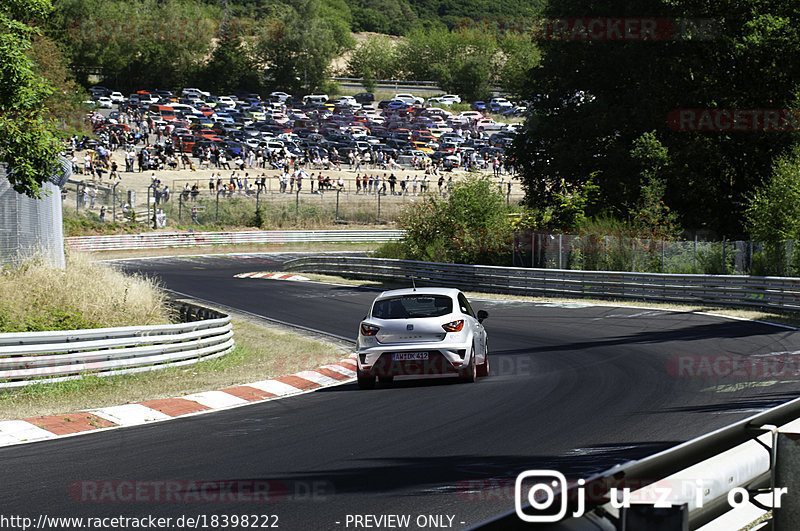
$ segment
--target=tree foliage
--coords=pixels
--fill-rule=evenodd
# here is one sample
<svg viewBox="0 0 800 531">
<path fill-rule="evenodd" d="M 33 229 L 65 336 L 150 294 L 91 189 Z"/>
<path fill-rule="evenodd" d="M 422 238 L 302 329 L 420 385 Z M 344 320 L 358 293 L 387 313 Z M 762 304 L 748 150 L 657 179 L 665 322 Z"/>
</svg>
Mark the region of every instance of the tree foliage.
<svg viewBox="0 0 800 531">
<path fill-rule="evenodd" d="M 800 239 L 800 148 L 796 148 L 791 152 L 777 158 L 773 166 L 771 175 L 749 195 L 745 212 L 749 232 L 754 240 L 772 244 L 776 244 L 788 239 Z"/>
<path fill-rule="evenodd" d="M 670 39 L 644 40 L 550 40 L 539 43 L 544 52 L 541 66 L 530 71 L 525 95 L 533 104 L 533 113 L 513 151 L 525 183 L 527 200 L 532 206 L 556 202 L 555 191 L 560 180 L 577 187 L 595 172 L 604 202 L 627 218 L 642 198 L 641 162 L 633 156 L 634 142 L 650 130 L 669 153 L 669 162 L 660 174 L 666 184 L 664 200 L 680 213 L 682 224 L 691 229 L 705 229 L 728 235 L 743 233 L 743 207 L 748 193 L 769 174 L 775 157 L 797 142 L 797 133 L 679 131 L 669 127 L 667 116 L 676 109 L 789 109 L 796 108 L 800 76 L 800 40 L 797 3 L 772 0 L 726 0 L 710 4 L 696 0 L 678 2 L 655 0 L 634 3 L 611 0 L 590 3 L 568 0 L 550 4 L 544 15 L 558 19 L 580 13 L 582 17 L 638 16 L 642 13 L 665 19 L 712 19 L 711 32 L 684 31 L 679 26 Z"/>
<path fill-rule="evenodd" d="M 80 82 L 87 85 L 90 74 L 99 73 L 106 83 L 120 90 L 130 91 L 145 88 L 158 88 L 173 89 L 189 85 L 196 80 L 198 71 L 210 53 L 212 40 L 220 36 L 220 22 L 225 20 L 220 9 L 195 0 L 59 0 L 51 29 L 52 35 L 64 45 Z"/>
<path fill-rule="evenodd" d="M 405 232 L 402 244 L 407 259 L 457 263 L 497 263 L 506 258 L 499 253 L 507 250 L 511 232 L 506 215 L 506 209 L 502 194 L 488 180 L 472 177 L 454 184 L 450 196 L 446 198 L 429 195 L 408 209 L 400 218 L 399 225 Z"/>
<path fill-rule="evenodd" d="M 320 88 L 328 81 L 331 60 L 353 46 L 352 38 L 349 33 L 351 20 L 349 9 L 341 0 L 294 0 L 290 3 L 282 3 L 276 6 L 274 11 L 276 23 L 268 27 L 259 35 L 258 50 L 259 60 L 268 67 L 268 81 L 273 87 L 295 92 L 311 92 Z"/>
<path fill-rule="evenodd" d="M 398 47 L 405 76 L 411 79 L 436 81 L 442 90 L 460 95 L 470 100 L 488 99 L 491 93 L 491 83 L 495 81 L 499 58 L 497 44 L 492 36 L 481 33 L 477 34 L 462 30 L 451 31 L 440 28 L 420 29 L 412 31 Z"/>
<path fill-rule="evenodd" d="M 387 36 L 368 36 L 366 40 L 359 44 L 353 51 L 348 62 L 348 71 L 351 76 L 377 79 L 394 79 L 398 72 L 398 64 L 400 59 L 394 45 Z"/>
<path fill-rule="evenodd" d="M 417 24 L 417 15 L 406 0 L 357 0 L 349 2 L 353 17 L 353 31 L 361 31 L 374 32 L 383 34 L 402 35 L 406 33 Z"/>
<path fill-rule="evenodd" d="M 0 5 L 0 95 L 0 161 L 8 164 L 10 170 L 9 181 L 17 192 L 35 197 L 41 196 L 41 186 L 53 170 L 59 147 L 56 135 L 57 125 L 50 117 L 44 104 L 53 92 L 50 85 L 37 71 L 37 66 L 29 53 L 32 41 L 40 32 L 31 22 L 42 24 L 52 8 L 48 0 L 9 0 Z"/>
</svg>

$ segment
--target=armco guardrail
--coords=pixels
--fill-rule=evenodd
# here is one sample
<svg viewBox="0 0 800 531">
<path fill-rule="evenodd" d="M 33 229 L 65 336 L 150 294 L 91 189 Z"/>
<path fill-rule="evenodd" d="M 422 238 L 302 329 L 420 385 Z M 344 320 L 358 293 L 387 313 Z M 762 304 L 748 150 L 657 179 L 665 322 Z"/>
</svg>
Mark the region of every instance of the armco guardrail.
<svg viewBox="0 0 800 531">
<path fill-rule="evenodd" d="M 404 231 L 394 230 L 329 230 L 325 231 L 257 231 L 235 232 L 158 232 L 135 234 L 75 237 L 64 238 L 69 249 L 83 251 L 123 250 L 180 247 L 196 247 L 220 245 L 260 244 L 313 243 L 358 242 L 373 242 L 380 243 L 400 239 Z"/>
<path fill-rule="evenodd" d="M 230 316 L 192 304 L 179 304 L 176 308 L 183 322 L 178 324 L 40 332 L 10 333 L 0 334 L 0 388 L 18 387 L 44 381 L 49 382 L 78 378 L 87 373 L 103 376 L 160 369 L 169 366 L 185 365 L 224 355 L 233 350 L 234 342 Z"/>
<path fill-rule="evenodd" d="M 284 265 L 287 270 L 355 276 L 367 279 L 408 279 L 412 277 L 418 282 L 426 282 L 469 290 L 537 296 L 626 299 L 762 308 L 800 310 L 800 278 L 696 275 L 559 270 L 451 264 L 400 260 L 333 256 L 313 256 L 289 261 Z"/>
</svg>

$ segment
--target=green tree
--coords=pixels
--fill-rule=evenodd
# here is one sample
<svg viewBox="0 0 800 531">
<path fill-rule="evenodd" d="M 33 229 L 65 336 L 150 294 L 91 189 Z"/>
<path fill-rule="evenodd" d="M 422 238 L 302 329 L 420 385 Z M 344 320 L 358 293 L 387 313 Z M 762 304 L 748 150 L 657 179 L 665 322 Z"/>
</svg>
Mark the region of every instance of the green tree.
<svg viewBox="0 0 800 531">
<path fill-rule="evenodd" d="M 290 3 L 281 3 L 276 6 L 274 14 L 276 23 L 267 27 L 259 36 L 257 47 L 261 62 L 267 65 L 268 81 L 273 87 L 287 90 L 291 92 L 311 92 L 318 89 L 328 82 L 330 75 L 330 64 L 332 60 L 354 45 L 349 33 L 350 23 L 350 12 L 346 5 L 338 0 L 294 0 Z"/>
<path fill-rule="evenodd" d="M 776 159 L 770 177 L 749 195 L 745 212 L 749 232 L 754 240 L 771 244 L 777 244 L 788 239 L 800 239 L 800 148 L 795 148 L 793 151 Z"/>
<path fill-rule="evenodd" d="M 65 58 L 57 43 L 45 35 L 37 35 L 28 54 L 34 62 L 36 73 L 47 80 L 48 84 L 52 87 L 51 93 L 43 103 L 44 111 L 48 117 L 59 124 L 59 132 L 63 135 L 78 133 L 83 134 L 88 133 L 88 128 L 84 119 L 86 113 L 84 101 L 89 97 L 86 91 L 77 84 Z"/>
<path fill-rule="evenodd" d="M 651 239 L 675 238 L 679 232 L 677 216 L 664 201 L 667 183 L 664 177 L 670 163 L 668 151 L 657 138 L 655 132 L 647 132 L 635 140 L 630 152 L 631 158 L 638 162 L 641 167 L 640 196 L 631 213 L 632 230 L 638 236 Z"/>
<path fill-rule="evenodd" d="M 507 34 L 497 41 L 503 56 L 499 79 L 503 89 L 516 99 L 525 93 L 525 88 L 534 68 L 538 66 L 541 60 L 541 53 L 535 41 L 531 40 L 529 36 L 522 34 Z"/>
<path fill-rule="evenodd" d="M 800 240 L 800 173 L 800 148 L 795 147 L 792 151 L 776 159 L 770 177 L 750 194 L 746 205 L 745 216 L 748 230 L 751 238 L 764 244 L 764 251 L 753 256 L 753 267 L 756 274 L 782 275 L 787 274 L 797 275 L 800 265 L 800 253 L 795 249 L 792 269 L 786 244 L 786 240 Z"/>
<path fill-rule="evenodd" d="M 400 217 L 399 223 L 405 234 L 402 244 L 408 259 L 458 263 L 502 263 L 506 258 L 505 253 L 511 233 L 503 196 L 489 181 L 475 176 L 454 184 L 450 196 L 445 199 L 432 195 L 426 196 L 423 201 L 412 206 Z"/>
<path fill-rule="evenodd" d="M 373 32 L 384 34 L 403 35 L 417 23 L 417 16 L 406 0 L 360 0 L 350 5 L 353 13 L 353 30 Z"/>
<path fill-rule="evenodd" d="M 236 90 L 247 90 L 257 92 L 261 89 L 261 79 L 252 44 L 242 39 L 223 23 L 220 33 L 220 38 L 214 47 L 210 60 L 200 68 L 198 76 L 200 83 L 205 89 L 217 94 L 228 94 Z"/>
<path fill-rule="evenodd" d="M 210 53 L 212 40 L 220 35 L 220 20 L 224 20 L 218 7 L 209 5 L 197 0 L 59 0 L 50 28 L 51 35 L 63 45 L 80 82 L 88 85 L 90 74 L 99 74 L 107 84 L 119 90 L 127 90 L 163 88 L 174 89 L 186 86 L 196 80 L 197 73 Z"/>
<path fill-rule="evenodd" d="M 688 19 L 713 19 L 710 32 L 700 33 L 677 26 L 670 39 L 640 40 L 545 40 L 539 44 L 544 55 L 540 66 L 531 70 L 524 96 L 533 103 L 533 112 L 513 151 L 525 185 L 527 201 L 532 205 L 552 204 L 561 178 L 577 187 L 596 171 L 604 202 L 627 217 L 640 195 L 640 163 L 630 155 L 633 142 L 647 131 L 656 131 L 660 141 L 669 151 L 671 162 L 662 174 L 667 184 L 665 201 L 680 213 L 682 225 L 729 235 L 743 233 L 743 205 L 749 192 L 769 174 L 774 158 L 797 142 L 796 133 L 759 133 L 678 131 L 671 128 L 666 117 L 676 109 L 718 108 L 723 109 L 796 108 L 800 89 L 800 38 L 797 3 L 774 0 L 726 0 L 711 4 L 697 0 L 670 2 L 647 0 L 633 4 L 616 0 L 587 3 L 573 0 L 550 3 L 544 15 L 550 18 L 582 17 L 635 16 L 642 13 L 671 20 Z"/>
<path fill-rule="evenodd" d="M 500 60 L 498 46 L 493 36 L 464 30 L 451 31 L 442 28 L 428 29 L 420 29 L 413 30 L 398 48 L 399 62 L 410 79 L 436 81 L 442 90 L 458 94 L 469 100 L 487 99 L 491 93 L 491 84 L 495 79 Z"/>
<path fill-rule="evenodd" d="M 354 49 L 348 61 L 348 73 L 355 77 L 366 77 L 368 73 L 373 79 L 396 79 L 398 59 L 396 50 L 390 39 L 384 36 L 369 36 Z"/>
<path fill-rule="evenodd" d="M 52 93 L 52 89 L 44 78 L 36 72 L 37 66 L 29 54 L 32 41 L 40 32 L 31 22 L 42 24 L 52 9 L 49 0 L 9 0 L 0 5 L 0 58 L 0 149 L 0 161 L 8 164 L 10 169 L 9 180 L 16 191 L 33 197 L 41 197 L 42 185 L 53 170 L 59 146 L 56 135 L 57 125 L 49 116 L 44 103 Z"/>
</svg>

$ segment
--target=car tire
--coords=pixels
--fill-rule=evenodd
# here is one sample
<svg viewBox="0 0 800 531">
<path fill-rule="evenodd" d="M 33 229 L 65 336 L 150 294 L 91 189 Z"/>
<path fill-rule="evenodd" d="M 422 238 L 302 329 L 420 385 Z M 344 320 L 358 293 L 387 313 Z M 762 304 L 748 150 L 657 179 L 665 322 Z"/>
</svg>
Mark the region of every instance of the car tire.
<svg viewBox="0 0 800 531">
<path fill-rule="evenodd" d="M 374 375 L 370 375 L 358 370 L 357 373 L 357 381 L 359 389 L 365 390 L 374 389 L 376 382 L 376 378 Z"/>
<path fill-rule="evenodd" d="M 382 384 L 390 385 L 393 383 L 394 377 L 395 376 L 380 376 L 379 378 L 378 376 L 378 381 Z"/>
<path fill-rule="evenodd" d="M 487 377 L 490 372 L 490 362 L 488 348 L 488 343 L 485 349 L 485 356 L 484 363 L 478 365 L 476 371 L 478 377 Z"/>
<path fill-rule="evenodd" d="M 473 344 L 473 348 L 470 357 L 470 361 L 469 365 L 465 368 L 460 370 L 460 377 L 461 381 L 466 382 L 474 383 L 477 379 L 477 367 L 475 361 L 475 350 Z"/>
</svg>

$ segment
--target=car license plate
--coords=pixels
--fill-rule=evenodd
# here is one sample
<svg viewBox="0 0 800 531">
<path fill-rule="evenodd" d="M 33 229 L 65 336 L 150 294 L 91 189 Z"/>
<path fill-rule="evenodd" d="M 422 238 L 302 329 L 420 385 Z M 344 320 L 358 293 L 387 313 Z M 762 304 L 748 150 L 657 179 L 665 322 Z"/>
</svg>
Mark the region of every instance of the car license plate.
<svg viewBox="0 0 800 531">
<path fill-rule="evenodd" d="M 429 360 L 429 352 L 403 352 L 393 354 L 392 361 L 401 361 L 424 360 Z"/>
</svg>

